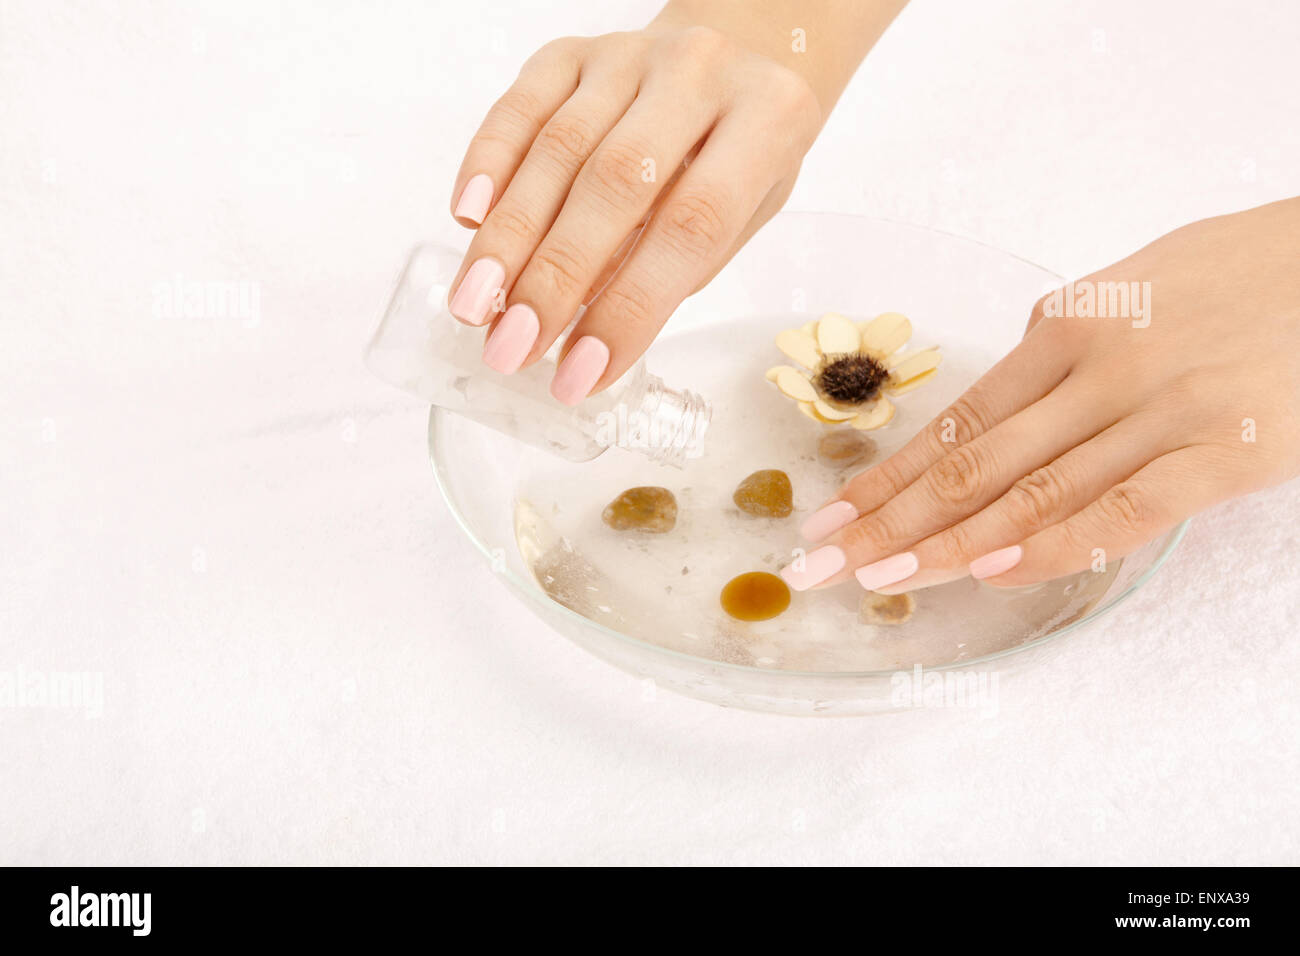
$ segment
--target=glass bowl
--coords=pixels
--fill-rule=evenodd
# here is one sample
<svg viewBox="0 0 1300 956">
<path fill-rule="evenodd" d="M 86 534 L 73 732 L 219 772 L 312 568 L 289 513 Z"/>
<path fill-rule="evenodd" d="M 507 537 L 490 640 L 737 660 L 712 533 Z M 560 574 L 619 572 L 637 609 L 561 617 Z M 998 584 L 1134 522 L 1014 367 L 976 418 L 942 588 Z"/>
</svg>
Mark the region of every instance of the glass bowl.
<svg viewBox="0 0 1300 956">
<path fill-rule="evenodd" d="M 512 592 L 548 624 L 593 654 L 656 685 L 725 706 L 796 715 L 858 715 L 927 706 L 994 707 L 999 678 L 1024 669 L 1058 647 L 1063 636 L 1112 609 L 1150 577 L 1179 543 L 1185 524 L 1107 569 L 1012 592 L 966 580 L 916 592 L 917 608 L 902 629 L 860 624 L 857 583 L 796 595 L 790 611 L 774 622 L 739 624 L 722 615 L 715 596 L 732 573 L 776 569 L 797 541 L 798 522 L 856 469 L 837 474 L 814 454 L 819 429 L 763 379 L 763 370 L 786 360 L 771 346 L 774 333 L 834 311 L 859 319 L 894 310 L 912 318 L 913 345 L 939 344 L 946 359 L 932 382 L 897 399 L 898 413 L 886 428 L 870 433 L 880 460 L 934 417 L 1019 340 L 1033 303 L 1064 280 L 1027 261 L 979 243 L 919 227 L 846 215 L 785 213 L 771 221 L 709 285 L 682 305 L 646 359 L 668 384 L 701 392 L 715 404 L 703 456 L 680 471 L 651 464 L 634 452 L 614 448 L 587 464 L 566 463 L 435 406 L 429 418 L 429 448 L 437 485 L 464 532 Z M 669 486 L 679 498 L 679 525 L 668 535 L 619 535 L 600 525 L 600 511 L 622 488 L 650 484 Z M 794 480 L 796 512 L 790 519 L 753 519 L 730 507 L 729 493 L 739 479 L 760 467 L 785 468 Z"/>
</svg>

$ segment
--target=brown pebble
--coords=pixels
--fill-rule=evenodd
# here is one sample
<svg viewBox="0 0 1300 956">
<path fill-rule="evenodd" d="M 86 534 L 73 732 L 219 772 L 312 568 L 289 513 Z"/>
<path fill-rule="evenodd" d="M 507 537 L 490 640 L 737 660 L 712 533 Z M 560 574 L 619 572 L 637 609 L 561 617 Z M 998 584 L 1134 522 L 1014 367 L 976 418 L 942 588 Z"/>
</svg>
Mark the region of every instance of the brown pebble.
<svg viewBox="0 0 1300 956">
<path fill-rule="evenodd" d="M 859 610 L 859 618 L 863 623 L 881 625 L 897 625 L 905 622 L 911 618 L 915 608 L 915 600 L 911 593 L 906 592 L 894 595 L 887 595 L 868 592 L 863 596 Z"/>
<path fill-rule="evenodd" d="M 818 454 L 822 461 L 836 467 L 846 467 L 868 461 L 875 456 L 877 448 L 875 441 L 855 430 L 840 429 L 826 434 L 818 442 Z"/>
<path fill-rule="evenodd" d="M 784 471 L 773 469 L 755 471 L 740 483 L 733 494 L 733 499 L 738 508 L 745 513 L 760 517 L 788 517 L 793 511 L 792 487 L 789 477 Z"/>
<path fill-rule="evenodd" d="M 773 618 L 784 612 L 789 607 L 791 600 L 790 589 L 779 576 L 765 572 L 747 572 L 734 578 L 723 587 L 720 597 L 721 606 L 728 615 L 742 621 L 761 621 Z"/>
<path fill-rule="evenodd" d="M 666 533 L 675 527 L 677 515 L 677 503 L 673 494 L 665 488 L 653 486 L 629 488 L 606 506 L 602 514 L 602 521 L 612 529 L 620 531 L 639 531 L 649 533 Z"/>
</svg>

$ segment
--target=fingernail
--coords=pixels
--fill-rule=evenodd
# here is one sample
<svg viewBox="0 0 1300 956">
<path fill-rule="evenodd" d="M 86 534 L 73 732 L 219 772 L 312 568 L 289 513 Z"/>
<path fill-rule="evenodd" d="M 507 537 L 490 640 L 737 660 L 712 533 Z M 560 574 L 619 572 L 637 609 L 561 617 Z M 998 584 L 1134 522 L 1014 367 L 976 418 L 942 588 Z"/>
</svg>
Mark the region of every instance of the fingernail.
<svg viewBox="0 0 1300 956">
<path fill-rule="evenodd" d="M 916 572 L 919 566 L 918 559 L 910 552 L 897 554 L 859 568 L 855 572 L 855 576 L 864 589 L 872 590 L 894 584 L 907 578 Z"/>
<path fill-rule="evenodd" d="M 846 562 L 845 553 L 834 545 L 822 547 L 807 554 L 802 558 L 802 569 L 796 569 L 796 564 L 788 565 L 779 572 L 788 585 L 795 591 L 803 591 L 824 581 L 843 568 Z"/>
<path fill-rule="evenodd" d="M 517 303 L 508 308 L 486 340 L 482 360 L 487 366 L 502 374 L 511 374 L 519 369 L 531 350 L 540 330 L 539 320 L 534 310 L 525 304 Z"/>
<path fill-rule="evenodd" d="M 857 510 L 850 502 L 841 500 L 832 503 L 823 507 L 808 517 L 802 525 L 800 531 L 801 535 L 810 542 L 816 542 L 821 540 L 855 520 L 858 516 Z"/>
<path fill-rule="evenodd" d="M 890 595 L 914 591 L 960 580 L 969 577 L 968 569 L 926 569 L 919 570 L 905 579 L 892 585 L 881 585 L 874 590 L 879 594 Z"/>
<path fill-rule="evenodd" d="M 482 258 L 472 264 L 449 303 L 449 310 L 453 316 L 472 325 L 482 325 L 488 320 L 497 295 L 504 285 L 505 273 L 503 266 L 494 259 Z"/>
<path fill-rule="evenodd" d="M 565 405 L 576 406 L 586 397 L 604 372 L 610 357 L 609 347 L 595 336 L 584 336 L 571 348 L 559 366 L 551 385 L 551 395 Z"/>
<path fill-rule="evenodd" d="M 983 579 L 1001 574 L 1013 568 L 1021 561 L 1023 554 L 1022 546 L 1016 545 L 991 552 L 980 557 L 971 562 L 969 566 L 971 576 L 977 579 Z"/>
<path fill-rule="evenodd" d="M 471 178 L 464 187 L 454 210 L 455 217 L 470 220 L 477 224 L 481 224 L 486 216 L 495 190 L 491 178 L 485 174 L 478 174 Z"/>
</svg>

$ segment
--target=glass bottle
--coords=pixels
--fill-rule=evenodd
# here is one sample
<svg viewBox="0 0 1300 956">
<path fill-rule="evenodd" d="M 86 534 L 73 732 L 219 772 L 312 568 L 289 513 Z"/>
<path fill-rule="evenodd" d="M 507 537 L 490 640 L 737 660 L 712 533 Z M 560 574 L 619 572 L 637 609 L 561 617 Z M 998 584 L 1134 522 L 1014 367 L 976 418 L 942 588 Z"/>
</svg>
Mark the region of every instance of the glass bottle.
<svg viewBox="0 0 1300 956">
<path fill-rule="evenodd" d="M 642 453 L 652 460 L 680 467 L 700 454 L 712 411 L 707 401 L 690 391 L 669 389 L 639 361 L 613 385 L 571 409 L 555 400 L 549 393 L 559 341 L 540 362 L 507 376 L 486 367 L 481 358 L 486 329 L 459 323 L 446 308 L 450 288 L 464 253 L 442 244 L 427 243 L 413 249 L 366 352 L 366 364 L 379 377 L 421 399 L 464 416 L 571 461 L 588 461 L 615 445 Z"/>
</svg>

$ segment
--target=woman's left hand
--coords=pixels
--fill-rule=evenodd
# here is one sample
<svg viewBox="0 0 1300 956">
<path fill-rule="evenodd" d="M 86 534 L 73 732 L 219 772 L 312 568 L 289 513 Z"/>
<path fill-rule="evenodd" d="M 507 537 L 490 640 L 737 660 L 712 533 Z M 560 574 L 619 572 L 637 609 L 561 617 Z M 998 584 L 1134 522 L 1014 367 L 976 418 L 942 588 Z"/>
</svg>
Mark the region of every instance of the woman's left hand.
<svg viewBox="0 0 1300 956">
<path fill-rule="evenodd" d="M 1036 304 L 1025 336 L 1014 350 L 891 458 L 859 475 L 804 524 L 805 536 L 821 545 L 782 572 L 795 590 L 838 583 L 853 573 L 866 589 L 894 594 L 971 574 L 999 587 L 1025 585 L 1100 566 L 1129 554 L 1190 516 L 1226 499 L 1276 485 L 1300 473 L 1300 198 L 1181 227 L 1129 257 L 1074 284 L 1073 300 L 1059 293 Z M 1091 291 L 1093 311 L 1082 305 Z"/>
</svg>

